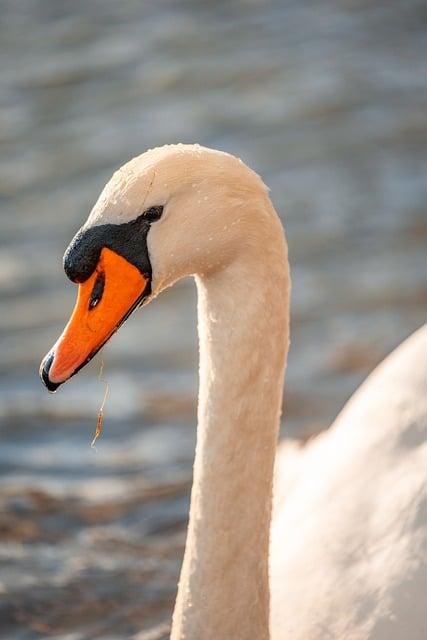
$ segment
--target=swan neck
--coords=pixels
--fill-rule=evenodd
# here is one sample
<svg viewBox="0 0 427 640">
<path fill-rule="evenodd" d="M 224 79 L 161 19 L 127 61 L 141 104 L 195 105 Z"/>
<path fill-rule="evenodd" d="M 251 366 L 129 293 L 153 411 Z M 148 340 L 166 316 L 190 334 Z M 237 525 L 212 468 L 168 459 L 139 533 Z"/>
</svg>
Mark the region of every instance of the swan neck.
<svg viewBox="0 0 427 640">
<path fill-rule="evenodd" d="M 265 640 L 269 639 L 269 589 L 268 560 L 273 471 L 281 407 L 283 381 L 288 342 L 289 275 L 283 230 L 275 215 L 270 224 L 262 227 L 269 233 L 251 252 L 250 247 L 228 267 L 208 277 L 196 277 L 198 292 L 198 321 L 200 356 L 200 378 L 197 441 L 188 533 L 172 628 L 171 640 L 207 640 L 232 638 Z"/>
</svg>

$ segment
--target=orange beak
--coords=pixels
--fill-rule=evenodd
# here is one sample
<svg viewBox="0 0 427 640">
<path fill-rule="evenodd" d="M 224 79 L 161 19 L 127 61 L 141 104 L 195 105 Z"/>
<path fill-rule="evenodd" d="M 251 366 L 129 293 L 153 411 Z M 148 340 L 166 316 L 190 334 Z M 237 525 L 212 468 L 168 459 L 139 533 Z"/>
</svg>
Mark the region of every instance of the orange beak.
<svg viewBox="0 0 427 640">
<path fill-rule="evenodd" d="M 142 301 L 149 291 L 150 279 L 141 274 L 138 268 L 113 251 L 104 247 L 95 270 L 88 280 L 78 286 L 77 300 L 70 319 L 62 334 L 42 362 L 40 372 L 43 381 L 50 391 L 55 391 L 58 386 L 67 380 L 92 359 L 96 352 L 101 348 Z"/>
</svg>

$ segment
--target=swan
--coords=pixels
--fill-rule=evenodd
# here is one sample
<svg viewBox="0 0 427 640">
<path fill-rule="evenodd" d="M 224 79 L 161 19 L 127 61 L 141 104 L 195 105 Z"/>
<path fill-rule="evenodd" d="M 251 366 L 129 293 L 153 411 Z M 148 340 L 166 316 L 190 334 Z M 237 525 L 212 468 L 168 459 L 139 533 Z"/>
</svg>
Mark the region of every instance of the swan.
<svg viewBox="0 0 427 640">
<path fill-rule="evenodd" d="M 374 372 L 345 407 L 330 430 L 297 452 L 282 447 L 275 463 L 285 366 L 288 351 L 290 279 L 285 234 L 261 178 L 233 155 L 199 146 L 177 144 L 150 150 L 121 167 L 108 182 L 86 221 L 63 256 L 66 275 L 79 286 L 76 306 L 62 334 L 42 362 L 39 375 L 52 393 L 86 364 L 136 308 L 147 303 L 182 277 L 194 275 L 198 293 L 198 325 L 200 360 L 197 440 L 187 539 L 172 624 L 171 640 L 391 640 L 405 637 L 417 640 L 427 637 L 426 593 L 427 449 L 427 325 L 405 343 Z"/>
</svg>

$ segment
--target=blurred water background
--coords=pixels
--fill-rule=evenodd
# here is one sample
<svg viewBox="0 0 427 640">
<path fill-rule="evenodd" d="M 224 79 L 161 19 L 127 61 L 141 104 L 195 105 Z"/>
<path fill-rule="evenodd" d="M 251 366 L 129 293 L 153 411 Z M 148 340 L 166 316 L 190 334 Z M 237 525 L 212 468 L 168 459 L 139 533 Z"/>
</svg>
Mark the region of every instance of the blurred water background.
<svg viewBox="0 0 427 640">
<path fill-rule="evenodd" d="M 105 375 L 110 384 L 103 431 L 95 452 L 90 445 L 104 388 L 97 380 L 99 359 L 51 397 L 38 382 L 38 363 L 62 329 L 74 302 L 75 287 L 67 281 L 60 265 L 63 251 L 115 168 L 149 147 L 177 141 L 196 142 L 235 153 L 264 176 L 287 230 L 293 277 L 292 334 L 283 435 L 304 438 L 328 426 L 351 393 L 387 352 L 425 321 L 427 305 L 427 4 L 411 0 L 323 0 L 179 2 L 122 0 L 0 0 L 0 299 L 0 637 L 4 640 L 165 638 L 172 608 L 183 547 L 195 436 L 197 365 L 194 285 L 185 281 L 132 318 L 104 351 Z"/>
</svg>

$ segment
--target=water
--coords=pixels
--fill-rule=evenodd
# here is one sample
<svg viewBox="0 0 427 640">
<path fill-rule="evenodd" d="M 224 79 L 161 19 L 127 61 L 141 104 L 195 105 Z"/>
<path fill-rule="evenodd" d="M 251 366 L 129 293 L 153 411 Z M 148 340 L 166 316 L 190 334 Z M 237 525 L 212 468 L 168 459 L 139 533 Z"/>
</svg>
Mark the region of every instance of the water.
<svg viewBox="0 0 427 640">
<path fill-rule="evenodd" d="M 389 350 L 425 321 L 427 305 L 426 264 L 427 138 L 426 11 L 424 2 L 406 1 L 191 2 L 79 1 L 70 2 L 2 0 L 0 32 L 0 190 L 1 204 L 0 231 L 0 637 L 8 640 L 165 638 L 183 549 L 195 432 L 196 373 L 195 292 L 192 282 L 184 282 L 132 318 L 104 351 L 106 377 L 110 385 L 103 430 L 95 451 L 90 446 L 104 389 L 97 379 L 99 363 L 94 362 L 54 397 L 46 395 L 37 378 L 39 361 L 61 330 L 73 304 L 75 290 L 62 273 L 61 254 L 115 168 L 148 147 L 176 141 L 198 142 L 237 154 L 264 176 L 287 229 L 293 277 L 292 345 L 287 377 L 287 400 L 283 434 L 304 438 L 327 426 L 357 385 Z"/>
</svg>

